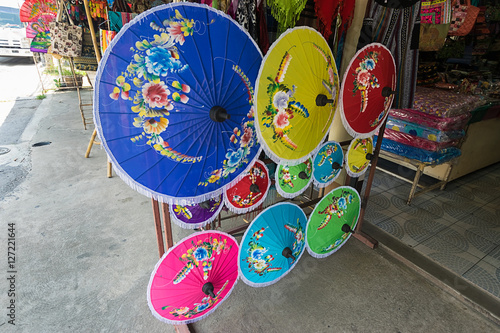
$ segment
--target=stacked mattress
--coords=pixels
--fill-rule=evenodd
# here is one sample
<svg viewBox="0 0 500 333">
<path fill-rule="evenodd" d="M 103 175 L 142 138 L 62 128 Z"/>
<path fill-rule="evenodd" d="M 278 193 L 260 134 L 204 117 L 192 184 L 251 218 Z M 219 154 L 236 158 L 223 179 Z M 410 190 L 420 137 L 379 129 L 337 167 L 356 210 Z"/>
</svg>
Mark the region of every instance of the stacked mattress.
<svg viewBox="0 0 500 333">
<path fill-rule="evenodd" d="M 421 87 L 417 87 L 413 109 L 392 109 L 388 117 L 381 149 L 396 154 L 412 159 L 418 160 L 427 164 L 441 164 L 460 155 L 460 150 L 457 146 L 465 134 L 465 128 L 471 117 L 471 111 L 481 105 L 482 101 L 478 96 L 464 95 L 445 90 Z"/>
</svg>

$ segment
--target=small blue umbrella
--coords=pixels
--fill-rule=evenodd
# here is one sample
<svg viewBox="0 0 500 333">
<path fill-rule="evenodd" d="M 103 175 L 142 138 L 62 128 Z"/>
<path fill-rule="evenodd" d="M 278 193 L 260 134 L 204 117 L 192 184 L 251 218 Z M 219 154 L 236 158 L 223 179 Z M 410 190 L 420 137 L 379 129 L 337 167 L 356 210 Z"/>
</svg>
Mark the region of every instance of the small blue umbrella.
<svg viewBox="0 0 500 333">
<path fill-rule="evenodd" d="M 246 231 L 241 242 L 238 261 L 241 279 L 247 284 L 256 287 L 263 287 L 275 283 L 286 275 L 297 263 L 305 249 L 305 230 L 307 222 L 306 216 L 300 207 L 291 203 L 278 203 L 264 210 L 255 218 Z"/>
<path fill-rule="evenodd" d="M 339 175 L 344 163 L 344 157 L 341 145 L 334 141 L 330 141 L 323 144 L 318 151 L 314 158 L 313 167 L 313 176 L 314 184 L 320 188 L 330 185 Z"/>
<path fill-rule="evenodd" d="M 253 110 L 253 87 L 263 57 L 258 47 L 245 30 L 227 15 L 208 6 L 188 3 L 177 3 L 156 7 L 141 14 L 122 28 L 105 52 L 97 73 L 94 97 L 94 118 L 98 134 L 116 171 L 131 187 L 148 196 L 172 204 L 189 204 L 202 202 L 221 194 L 225 188 L 236 182 L 260 154 L 260 146 L 256 139 Z"/>
</svg>

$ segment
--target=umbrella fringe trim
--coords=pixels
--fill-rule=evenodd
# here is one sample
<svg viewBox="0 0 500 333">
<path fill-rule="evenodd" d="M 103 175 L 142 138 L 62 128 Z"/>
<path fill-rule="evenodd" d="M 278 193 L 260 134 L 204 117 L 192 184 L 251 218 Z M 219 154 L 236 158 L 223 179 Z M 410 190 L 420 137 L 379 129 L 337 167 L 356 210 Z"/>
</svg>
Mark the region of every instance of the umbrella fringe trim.
<svg viewBox="0 0 500 333">
<path fill-rule="evenodd" d="M 106 63 L 114 47 L 130 27 L 137 22 L 144 22 L 146 16 L 168 8 L 185 7 L 194 7 L 203 8 L 218 15 L 226 18 L 235 24 L 236 27 L 246 34 L 262 57 L 262 53 L 258 45 L 244 28 L 231 17 L 222 12 L 204 4 L 192 3 L 171 3 L 158 6 L 137 15 L 134 19 L 127 23 L 122 28 L 113 39 L 104 53 L 98 67 L 94 86 L 93 103 L 93 118 L 98 139 L 101 141 L 101 147 L 105 149 L 107 155 L 110 160 L 117 175 L 130 187 L 141 194 L 162 203 L 183 205 L 200 203 L 209 199 L 211 199 L 224 193 L 226 189 L 232 186 L 244 177 L 246 173 L 258 158 L 262 151 L 262 144 L 252 160 L 242 172 L 231 181 L 220 188 L 213 191 L 198 196 L 188 197 L 176 197 L 159 193 L 150 189 L 134 180 L 121 167 L 111 152 L 106 142 L 102 136 L 102 127 L 99 115 L 100 85 L 100 79 L 104 72 Z"/>
<path fill-rule="evenodd" d="M 238 254 L 238 268 L 239 278 L 246 284 L 252 287 L 265 287 L 274 284 L 286 276 L 297 264 L 304 253 L 306 248 L 306 243 L 303 248 L 299 256 L 296 260 L 294 264 L 284 273 L 279 277 L 274 280 L 268 282 L 262 283 L 256 283 L 251 281 L 245 277 L 241 268 L 241 251 L 242 247 L 240 243 Z M 250 231 L 255 220 L 262 214 L 269 209 L 277 206 L 284 205 L 292 205 L 298 207 L 303 214 L 307 221 L 307 219 L 307 217 L 302 209 L 298 205 L 288 202 L 281 202 L 283 203 L 278 203 L 272 206 L 267 208 L 261 212 L 257 216 L 248 227 L 245 232 L 241 239 L 242 243 Z M 303 232 L 304 234 L 304 239 L 306 239 L 307 222 Z"/>
<path fill-rule="evenodd" d="M 199 317 L 182 321 L 176 321 L 170 320 L 161 316 L 154 308 L 151 302 L 151 295 L 150 291 L 155 274 L 158 268 L 169 253 L 182 243 L 197 235 L 205 233 L 215 233 L 223 235 L 233 240 L 238 248 L 238 254 L 239 252 L 239 244 L 233 236 L 224 232 L 215 230 L 206 231 L 194 233 L 182 239 L 175 245 L 166 251 L 156 264 L 151 274 L 147 290 L 147 300 L 148 306 L 153 316 L 157 319 L 163 322 L 168 324 L 175 325 L 190 324 L 205 318 L 218 308 L 231 294 L 235 287 L 237 283 L 240 276 L 239 271 L 237 276 L 231 288 L 227 293 L 223 299 L 222 299 L 215 305 L 208 310 L 208 312 Z"/>
</svg>

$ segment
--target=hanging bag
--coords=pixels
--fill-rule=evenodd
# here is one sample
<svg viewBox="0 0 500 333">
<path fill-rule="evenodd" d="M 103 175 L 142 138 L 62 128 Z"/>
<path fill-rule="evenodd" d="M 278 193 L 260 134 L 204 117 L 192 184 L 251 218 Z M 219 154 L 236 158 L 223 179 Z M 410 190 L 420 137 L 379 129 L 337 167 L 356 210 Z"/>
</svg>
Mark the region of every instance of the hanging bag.
<svg viewBox="0 0 500 333">
<path fill-rule="evenodd" d="M 479 13 L 479 8 L 471 5 L 470 0 L 466 0 L 466 5 L 461 4 L 461 0 L 457 0 L 454 5 L 452 9 L 452 16 L 450 28 L 448 34 L 454 36 L 464 36 L 468 34 L 472 29 L 475 23 L 477 17 Z"/>
<path fill-rule="evenodd" d="M 51 44 L 52 52 L 56 54 L 61 56 L 72 57 L 76 57 L 81 56 L 82 52 L 82 27 L 69 24 L 65 22 L 58 22 L 54 21 L 49 23 L 50 30 L 51 36 Z"/>
<path fill-rule="evenodd" d="M 450 24 L 436 24 L 420 23 L 419 51 L 439 51 L 444 45 L 449 28 Z"/>
</svg>

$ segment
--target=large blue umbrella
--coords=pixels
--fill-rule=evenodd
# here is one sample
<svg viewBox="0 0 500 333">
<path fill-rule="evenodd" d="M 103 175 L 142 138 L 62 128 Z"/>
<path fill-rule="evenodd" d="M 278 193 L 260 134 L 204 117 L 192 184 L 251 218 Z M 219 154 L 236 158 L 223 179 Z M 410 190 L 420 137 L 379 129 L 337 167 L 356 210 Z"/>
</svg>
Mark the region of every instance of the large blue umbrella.
<svg viewBox="0 0 500 333">
<path fill-rule="evenodd" d="M 139 15 L 119 32 L 105 52 L 97 73 L 94 97 L 94 118 L 98 134 L 117 173 L 132 187 L 142 193 L 163 202 L 181 204 L 198 203 L 222 194 L 224 188 L 235 182 L 260 154 L 260 147 L 256 139 L 253 114 L 253 87 L 262 59 L 262 54 L 247 32 L 228 16 L 208 6 L 186 3 L 178 3 L 156 7 Z"/>
<path fill-rule="evenodd" d="M 266 209 L 255 218 L 246 231 L 241 242 L 238 263 L 242 280 L 249 285 L 256 287 L 261 287 L 273 284 L 282 278 L 295 266 L 305 249 L 305 230 L 307 222 L 306 216 L 300 207 L 291 203 L 278 203 Z"/>
</svg>

